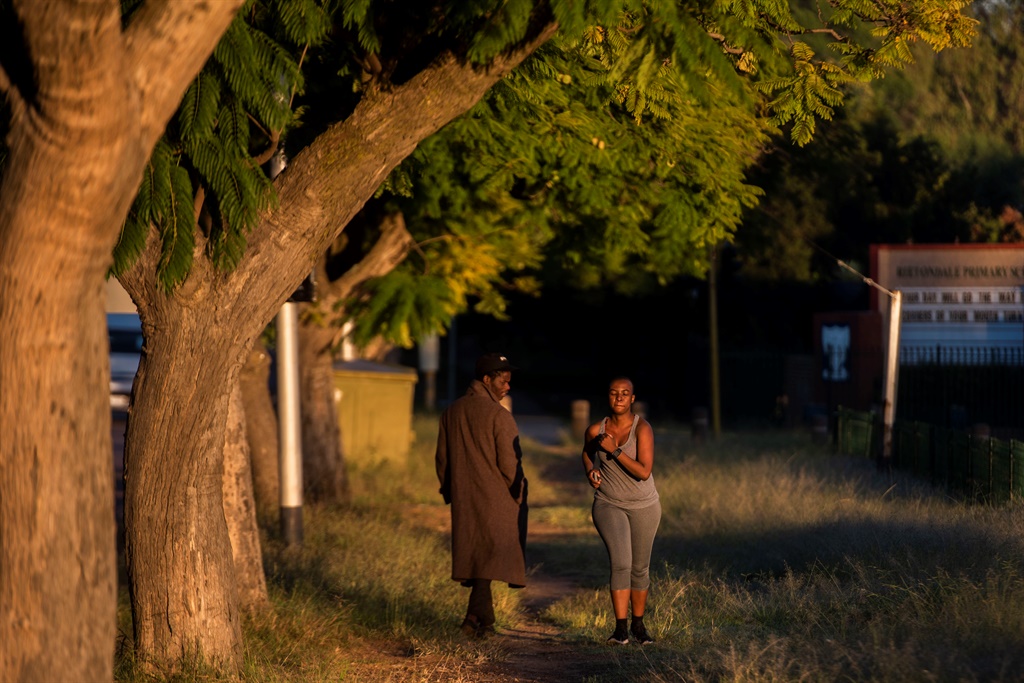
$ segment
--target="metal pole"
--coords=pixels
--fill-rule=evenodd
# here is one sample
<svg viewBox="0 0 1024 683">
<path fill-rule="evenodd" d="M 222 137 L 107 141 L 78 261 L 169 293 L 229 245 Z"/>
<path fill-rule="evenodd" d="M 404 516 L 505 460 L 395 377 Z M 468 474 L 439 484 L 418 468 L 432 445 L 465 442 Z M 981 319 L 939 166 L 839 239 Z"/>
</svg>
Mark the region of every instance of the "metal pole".
<svg viewBox="0 0 1024 683">
<path fill-rule="evenodd" d="M 300 404 L 298 361 L 298 320 L 297 303 L 286 302 L 281 308 L 277 316 L 277 352 L 278 414 L 280 450 L 280 504 L 282 537 L 287 545 L 300 544 L 303 538 L 302 517 L 302 476 Z"/>
<path fill-rule="evenodd" d="M 457 354 L 457 348 L 458 344 L 457 335 L 457 319 L 453 316 L 450 326 L 448 335 L 447 382 L 448 387 L 447 394 L 447 403 L 450 405 L 457 397 L 456 377 L 457 363 L 458 359 Z"/>
<path fill-rule="evenodd" d="M 282 537 L 288 545 L 301 543 L 303 537 L 302 520 L 302 476 L 300 402 L 298 363 L 298 315 L 295 303 L 285 302 L 277 314 L 277 364 L 279 449 L 280 515 Z M 279 148 L 270 161 L 268 175 L 272 181 L 286 168 L 287 160 L 283 148 Z"/>
<path fill-rule="evenodd" d="M 440 357 L 440 339 L 438 333 L 432 333 L 424 336 L 419 343 L 419 368 L 424 373 L 425 381 L 424 406 L 427 411 L 433 412 L 436 407 L 436 380 Z"/>
<path fill-rule="evenodd" d="M 883 439 L 882 460 L 885 465 L 891 464 L 892 451 L 893 427 L 896 408 L 897 387 L 898 383 L 899 342 L 902 297 L 899 289 L 890 293 L 890 308 L 888 324 L 888 340 L 885 364 L 885 393 L 883 407 Z"/>
<path fill-rule="evenodd" d="M 710 357 L 712 435 L 716 438 L 721 437 L 721 416 L 718 333 L 717 316 L 717 276 L 718 254 L 716 246 L 712 246 L 708 281 L 709 285 L 709 335 Z"/>
</svg>

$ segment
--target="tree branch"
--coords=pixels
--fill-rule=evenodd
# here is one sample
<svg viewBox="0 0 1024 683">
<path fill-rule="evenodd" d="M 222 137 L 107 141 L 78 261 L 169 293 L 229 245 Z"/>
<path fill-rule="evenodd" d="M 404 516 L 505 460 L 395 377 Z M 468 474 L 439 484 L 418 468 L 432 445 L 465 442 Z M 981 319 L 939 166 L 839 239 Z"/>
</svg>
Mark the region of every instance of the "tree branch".
<svg viewBox="0 0 1024 683">
<path fill-rule="evenodd" d="M 20 113 L 24 111 L 25 103 L 18 88 L 13 83 L 7 71 L 0 64 L 0 93 L 5 95 L 14 116 L 20 116 Z"/>
<path fill-rule="evenodd" d="M 188 84 L 204 65 L 245 0 L 147 0 L 134 16 L 125 32 L 126 62 L 133 71 L 132 75 L 141 99 L 141 128 L 147 148 L 152 146 L 163 132 L 168 118 L 177 106 Z"/>
<path fill-rule="evenodd" d="M 381 235 L 367 255 L 336 280 L 328 285 L 329 297 L 338 300 L 346 298 L 359 286 L 370 279 L 385 275 L 397 266 L 406 257 L 415 240 L 406 228 L 403 213 L 394 213 L 386 216 L 381 223 Z"/>
<path fill-rule="evenodd" d="M 414 239 L 406 227 L 403 214 L 396 213 L 387 215 L 381 222 L 381 235 L 368 254 L 334 282 L 327 283 L 325 300 L 332 305 L 347 298 L 360 286 L 371 279 L 385 275 L 396 267 L 406 257 L 414 243 Z M 346 334 L 343 327 L 338 329 L 331 342 L 332 347 L 339 345 Z M 326 271 L 318 268 L 318 275 L 322 277 L 322 282 L 327 282 Z M 321 259 L 320 264 L 325 265 L 325 259 Z"/>
<path fill-rule="evenodd" d="M 456 55 L 447 52 L 408 81 L 378 93 L 366 94 L 349 117 L 330 127 L 290 161 L 288 169 L 275 180 L 281 208 L 266 215 L 249 236 L 249 248 L 229 280 L 234 297 L 264 296 L 271 311 L 283 302 L 339 234 L 390 173 L 424 139 L 470 109 L 497 82 L 553 36 L 558 27 L 554 22 L 539 27 L 530 37 L 493 60 L 487 67 L 475 67 Z"/>
</svg>

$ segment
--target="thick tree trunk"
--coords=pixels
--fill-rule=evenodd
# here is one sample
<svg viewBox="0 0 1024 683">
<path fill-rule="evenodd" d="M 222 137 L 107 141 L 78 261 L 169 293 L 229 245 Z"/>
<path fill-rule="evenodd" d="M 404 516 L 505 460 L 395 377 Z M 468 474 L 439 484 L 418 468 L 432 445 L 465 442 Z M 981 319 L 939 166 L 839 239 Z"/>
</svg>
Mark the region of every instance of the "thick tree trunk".
<svg viewBox="0 0 1024 683">
<path fill-rule="evenodd" d="M 135 643 L 138 656 L 148 667 L 162 671 L 195 657 L 231 673 L 241 663 L 241 637 L 236 577 L 223 499 L 224 451 L 231 391 L 224 391 L 236 382 L 242 365 L 241 350 L 235 347 L 235 334 L 230 321 L 199 315 L 166 302 L 155 303 L 140 299 L 138 303 L 146 342 L 134 388 L 133 403 L 128 416 L 125 449 L 125 519 L 127 567 L 131 584 Z"/>
<path fill-rule="evenodd" d="M 239 663 L 241 648 L 233 561 L 223 512 L 222 479 L 228 399 L 250 345 L 315 264 L 310 255 L 322 254 L 388 174 L 423 139 L 475 104 L 488 88 L 554 33 L 552 25 L 521 49 L 500 58 L 492 68 L 476 70 L 450 55 L 386 94 L 367 96 L 354 113 L 297 155 L 275 181 L 281 207 L 267 215 L 251 232 L 245 254 L 232 274 L 217 273 L 200 253 L 186 282 L 166 300 L 154 275 L 160 244 L 152 237 L 142 258 L 120 280 L 139 307 L 147 346 L 136 380 L 125 445 L 125 495 L 126 543 L 137 656 L 157 669 L 171 667 L 182 657 L 195 653 L 231 668 Z"/>
<path fill-rule="evenodd" d="M 253 489 L 249 450 L 245 424 L 246 420 L 241 393 L 241 383 L 235 383 L 228 409 L 224 465 L 224 509 L 232 551 L 241 610 L 252 613 L 260 611 L 270 606 L 262 560 L 262 555 Z"/>
<path fill-rule="evenodd" d="M 257 341 L 247 357 L 240 379 L 245 425 L 250 456 L 254 494 L 259 522 L 267 527 L 278 518 L 280 505 L 279 480 L 279 441 L 277 419 L 270 393 L 269 380 L 270 356 L 262 342 Z"/>
<path fill-rule="evenodd" d="M 11 116 L 7 140 L 9 151 L 0 194 L 0 393 L 0 681 L 111 681 L 116 630 L 116 527 L 114 519 L 108 345 L 104 320 L 105 280 L 113 248 L 151 150 L 189 81 L 209 54 L 240 3 L 147 3 L 129 28 L 123 31 L 118 0 L 83 2 L 38 1 L 6 3 L 7 37 L 18 36 L 0 56 L 0 89 Z M 174 64 L 165 59 L 173 44 Z"/>
<path fill-rule="evenodd" d="M 0 681 L 112 680 L 116 622 L 116 556 L 108 354 L 102 292 L 104 273 L 94 265 L 103 262 L 102 243 L 73 214 L 79 206 L 27 216 L 15 207 L 38 200 L 13 199 L 4 191 L 0 199 L 0 328 L 0 484 Z M 22 168 L 21 149 L 14 149 L 10 160 Z"/>
</svg>

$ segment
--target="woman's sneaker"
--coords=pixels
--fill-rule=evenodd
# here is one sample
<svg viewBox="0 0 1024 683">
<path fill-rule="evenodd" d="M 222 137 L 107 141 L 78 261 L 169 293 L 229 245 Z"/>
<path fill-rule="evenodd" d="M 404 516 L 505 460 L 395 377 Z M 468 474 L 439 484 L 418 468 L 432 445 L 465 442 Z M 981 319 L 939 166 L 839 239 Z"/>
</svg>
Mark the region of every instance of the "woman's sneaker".
<svg viewBox="0 0 1024 683">
<path fill-rule="evenodd" d="M 625 626 L 619 626 L 607 640 L 608 644 L 625 645 L 629 643 L 629 635 Z"/>
<path fill-rule="evenodd" d="M 633 623 L 630 630 L 636 642 L 641 645 L 647 645 L 653 643 L 654 639 L 648 634 L 643 621 Z"/>
</svg>

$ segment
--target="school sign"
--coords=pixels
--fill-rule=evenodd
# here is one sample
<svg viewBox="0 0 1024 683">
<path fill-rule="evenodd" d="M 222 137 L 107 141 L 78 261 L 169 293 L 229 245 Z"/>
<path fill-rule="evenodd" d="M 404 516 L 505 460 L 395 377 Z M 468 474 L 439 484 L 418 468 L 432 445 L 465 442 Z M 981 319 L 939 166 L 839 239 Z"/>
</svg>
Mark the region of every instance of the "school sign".
<svg viewBox="0 0 1024 683">
<path fill-rule="evenodd" d="M 919 245 L 872 245 L 870 249 L 872 279 L 885 290 L 902 292 L 902 310 L 900 330 L 901 356 L 909 349 L 1021 349 L 1024 345 L 1024 244 L 923 244 Z M 872 308 L 883 316 L 882 331 L 887 330 L 890 297 L 880 290 L 872 298 Z"/>
</svg>

